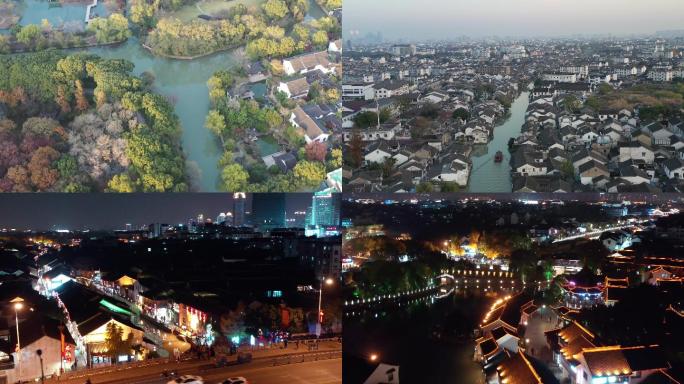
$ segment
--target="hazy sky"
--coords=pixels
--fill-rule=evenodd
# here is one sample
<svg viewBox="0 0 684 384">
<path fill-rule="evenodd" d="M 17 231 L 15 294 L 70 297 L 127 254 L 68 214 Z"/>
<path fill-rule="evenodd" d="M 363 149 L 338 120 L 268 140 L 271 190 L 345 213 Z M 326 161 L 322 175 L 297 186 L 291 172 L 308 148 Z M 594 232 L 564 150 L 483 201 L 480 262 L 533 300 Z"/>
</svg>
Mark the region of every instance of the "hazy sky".
<svg viewBox="0 0 684 384">
<path fill-rule="evenodd" d="M 385 39 L 423 40 L 428 39 L 445 39 L 464 35 L 472 37 L 493 36 L 564 36 L 582 33 L 587 34 L 651 34 L 658 30 L 684 29 L 684 0 L 466 0 L 344 0 L 343 36 L 348 39 L 352 33 L 362 36 L 369 32 L 373 33 L 380 31 Z"/>
</svg>

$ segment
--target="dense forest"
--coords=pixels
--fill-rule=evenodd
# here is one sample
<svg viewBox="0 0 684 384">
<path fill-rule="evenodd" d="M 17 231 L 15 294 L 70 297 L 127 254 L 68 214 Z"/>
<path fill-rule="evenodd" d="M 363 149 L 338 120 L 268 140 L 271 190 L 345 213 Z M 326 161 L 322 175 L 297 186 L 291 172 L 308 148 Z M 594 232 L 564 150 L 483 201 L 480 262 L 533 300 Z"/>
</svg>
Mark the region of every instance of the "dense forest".
<svg viewBox="0 0 684 384">
<path fill-rule="evenodd" d="M 203 20 L 196 18 L 191 21 L 184 21 L 174 17 L 168 11 L 187 4 L 180 1 L 176 4 L 164 4 L 160 2 L 149 3 L 142 0 L 133 1 L 129 19 L 143 31 L 147 31 L 145 42 L 146 47 L 156 54 L 175 57 L 196 57 L 245 45 L 250 58 L 280 58 L 303 52 L 314 47 L 320 49 L 326 48 L 330 35 L 339 34 L 341 27 L 335 18 L 325 17 L 305 25 L 303 21 L 309 7 L 308 0 L 268 0 L 259 7 L 247 7 L 240 3 L 231 7 L 223 14 Z M 292 30 L 291 34 L 285 31 Z"/>
<path fill-rule="evenodd" d="M 125 60 L 106 60 L 94 55 L 84 54 L 68 55 L 52 51 L 0 57 L 0 191 L 65 191 L 69 192 L 102 191 L 125 192 L 143 191 L 150 192 L 183 191 L 188 189 L 184 158 L 180 144 L 180 124 L 171 104 L 163 97 L 150 91 L 151 78 L 132 76 L 133 64 Z"/>
</svg>

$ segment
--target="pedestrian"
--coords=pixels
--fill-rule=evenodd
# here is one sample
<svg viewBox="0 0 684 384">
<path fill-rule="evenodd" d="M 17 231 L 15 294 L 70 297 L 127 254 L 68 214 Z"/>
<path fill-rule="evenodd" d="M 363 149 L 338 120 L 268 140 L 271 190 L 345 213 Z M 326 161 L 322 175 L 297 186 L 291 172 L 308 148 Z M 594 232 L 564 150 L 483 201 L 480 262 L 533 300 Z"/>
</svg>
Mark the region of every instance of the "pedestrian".
<svg viewBox="0 0 684 384">
<path fill-rule="evenodd" d="M 298 351 L 299 345 L 299 340 L 296 340 L 295 343 L 295 349 L 297 349 Z"/>
<path fill-rule="evenodd" d="M 284 348 L 287 349 L 288 345 L 288 339 L 286 339 L 288 338 L 284 339 Z"/>
</svg>

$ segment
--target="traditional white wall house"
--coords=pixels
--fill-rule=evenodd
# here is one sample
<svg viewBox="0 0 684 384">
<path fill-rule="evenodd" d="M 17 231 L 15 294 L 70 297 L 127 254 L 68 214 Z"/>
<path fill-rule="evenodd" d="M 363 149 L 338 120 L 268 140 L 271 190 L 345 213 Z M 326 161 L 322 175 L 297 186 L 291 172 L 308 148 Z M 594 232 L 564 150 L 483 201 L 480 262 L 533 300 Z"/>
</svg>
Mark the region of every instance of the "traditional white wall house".
<svg viewBox="0 0 684 384">
<path fill-rule="evenodd" d="M 653 81 L 660 82 L 669 82 L 673 80 L 674 75 L 671 66 L 654 66 L 649 70 L 647 74 L 647 78 Z"/>
<path fill-rule="evenodd" d="M 385 160 L 392 157 L 392 153 L 388 149 L 385 141 L 377 141 L 369 145 L 364 156 L 365 163 L 376 163 L 381 164 L 385 162 Z"/>
<path fill-rule="evenodd" d="M 305 110 L 298 106 L 294 109 L 289 121 L 292 125 L 303 130 L 303 135 L 307 144 L 314 141 L 319 142 L 324 142 L 328 140 L 330 133 L 326 127 L 322 125 L 321 120 L 324 116 L 312 116 L 311 113 L 316 111 L 315 105 L 311 106 L 307 105 Z"/>
<path fill-rule="evenodd" d="M 329 44 L 328 48 L 328 52 L 333 53 L 342 53 L 342 41 L 341 39 L 337 39 L 339 40 L 331 41 Z"/>
<path fill-rule="evenodd" d="M 647 147 L 643 143 L 636 141 L 626 143 L 619 146 L 619 162 L 624 162 L 630 160 L 640 160 L 648 164 L 653 164 L 655 158 L 655 154 L 653 150 Z"/>
<path fill-rule="evenodd" d="M 41 375 L 40 362 L 36 351 L 41 350 L 42 354 L 44 371 L 46 375 L 59 373 L 61 368 L 67 368 L 74 362 L 71 360 L 62 362 L 62 351 L 73 353 L 75 349 L 75 344 L 65 327 L 63 333 L 60 330 L 60 322 L 33 312 L 31 317 L 19 322 L 21 349 L 19 353 L 11 352 L 14 368 L 6 370 L 0 370 L 0 383 L 4 377 L 7 383 L 14 383 L 20 381 L 39 381 Z M 10 332 L 10 343 L 13 347 L 17 343 L 16 333 Z M 64 337 L 64 344 L 62 344 L 62 333 Z"/>
<path fill-rule="evenodd" d="M 280 82 L 277 90 L 286 94 L 288 98 L 297 99 L 307 97 L 310 87 L 306 77 L 301 78 L 297 79 L 286 82 Z"/>
<path fill-rule="evenodd" d="M 663 165 L 663 170 L 666 176 L 670 179 L 684 179 L 684 163 L 680 159 L 674 158 L 664 160 Z"/>
<path fill-rule="evenodd" d="M 542 80 L 547 81 L 559 82 L 566 83 L 576 83 L 578 78 L 577 74 L 573 73 L 544 73 L 542 76 Z"/>
<path fill-rule="evenodd" d="M 383 99 L 406 94 L 409 93 L 409 86 L 407 82 L 401 81 L 386 80 L 381 82 L 374 85 L 374 91 L 376 99 Z"/>
<path fill-rule="evenodd" d="M 283 59 L 283 69 L 287 75 L 302 74 L 315 70 L 319 70 L 322 72 L 327 74 L 335 71 L 335 65 L 329 59 L 327 51 L 319 51 L 321 52 L 307 53 L 288 58 Z"/>
<path fill-rule="evenodd" d="M 352 84 L 342 84 L 342 101 L 363 100 L 371 100 L 375 98 L 375 91 L 373 83 L 356 83 Z"/>
</svg>

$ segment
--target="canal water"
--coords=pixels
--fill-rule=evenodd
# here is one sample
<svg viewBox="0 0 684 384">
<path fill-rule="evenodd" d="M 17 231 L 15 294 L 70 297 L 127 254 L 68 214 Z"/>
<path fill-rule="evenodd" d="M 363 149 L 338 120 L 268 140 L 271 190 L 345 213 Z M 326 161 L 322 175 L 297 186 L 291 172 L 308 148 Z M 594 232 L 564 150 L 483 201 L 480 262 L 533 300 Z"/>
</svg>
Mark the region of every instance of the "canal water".
<svg viewBox="0 0 684 384">
<path fill-rule="evenodd" d="M 468 192 L 501 192 L 508 193 L 512 191 L 512 184 L 509 165 L 510 155 L 508 149 L 508 143 L 510 139 L 516 137 L 520 134 L 521 128 L 525 120 L 525 113 L 529 104 L 529 92 L 524 92 L 514 100 L 511 106 L 509 118 L 502 124 L 494 128 L 493 136 L 493 140 L 485 146 L 482 146 L 474 148 L 472 158 L 472 170 L 468 186 Z M 498 163 L 494 162 L 494 157 L 497 151 L 501 151 L 504 157 L 502 162 Z"/>
<path fill-rule="evenodd" d="M 475 290 L 460 291 L 439 299 L 434 299 L 434 294 L 430 295 L 430 300 L 420 301 L 391 310 L 384 311 L 379 315 L 344 317 L 345 336 L 344 340 L 343 375 L 351 382 L 363 382 L 362 371 L 370 356 L 377 355 L 377 361 L 400 366 L 399 371 L 399 381 L 410 383 L 483 383 L 483 378 L 479 365 L 473 361 L 474 343 L 473 330 L 477 328 L 483 314 L 494 299 L 493 294 Z"/>
<path fill-rule="evenodd" d="M 188 170 L 195 189 L 207 192 L 217 191 L 219 187 L 219 171 L 217 165 L 222 153 L 221 145 L 215 136 L 203 126 L 210 104 L 206 82 L 216 71 L 228 69 L 241 64 L 243 60 L 236 50 L 223 52 L 193 60 L 174 60 L 154 56 L 144 49 L 137 38 L 130 38 L 126 43 L 116 46 L 90 48 L 86 51 L 111 59 L 116 58 L 130 60 L 135 66 L 134 73 L 139 74 L 146 71 L 152 73 L 155 78 L 154 88 L 157 92 L 168 97 L 174 104 L 183 129 L 182 143 L 188 162 Z M 35 23 L 49 15 L 50 21 L 56 20 L 71 21 L 76 19 L 76 11 L 70 7 L 61 7 L 48 8 L 47 2 L 38 0 L 27 0 L 31 6 L 26 7 L 20 24 Z M 307 20 L 326 16 L 314 0 L 309 0 L 310 5 Z M 85 7 L 81 6 L 83 18 L 85 15 Z"/>
</svg>

